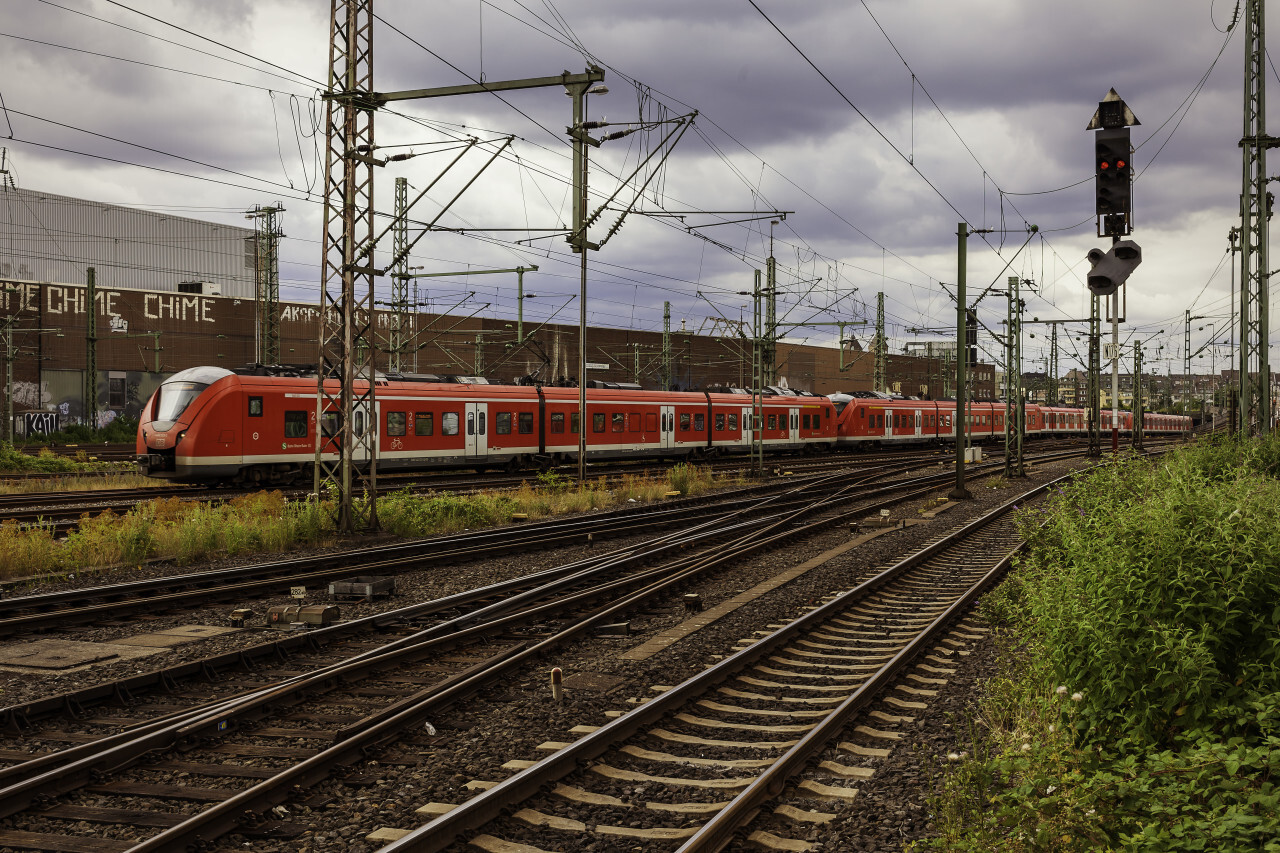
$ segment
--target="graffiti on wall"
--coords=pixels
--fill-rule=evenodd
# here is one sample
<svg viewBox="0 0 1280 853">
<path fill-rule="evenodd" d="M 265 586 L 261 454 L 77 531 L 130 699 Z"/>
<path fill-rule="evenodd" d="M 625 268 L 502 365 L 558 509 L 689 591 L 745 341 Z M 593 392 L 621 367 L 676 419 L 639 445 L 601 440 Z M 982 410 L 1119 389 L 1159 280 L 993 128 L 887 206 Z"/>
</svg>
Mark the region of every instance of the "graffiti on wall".
<svg viewBox="0 0 1280 853">
<path fill-rule="evenodd" d="M 28 412 L 23 414 L 24 435 L 49 435 L 57 431 L 59 426 L 58 416 L 57 412 Z"/>
<path fill-rule="evenodd" d="M 12 387 L 13 391 L 13 398 L 15 405 L 33 408 L 41 407 L 40 386 L 34 382 L 14 382 Z"/>
<path fill-rule="evenodd" d="M 137 418 L 142 408 L 164 378 L 165 374 L 137 371 L 111 371 L 105 375 L 100 373 L 97 391 L 95 425 L 101 429 L 119 417 Z M 82 370 L 47 370 L 42 373 L 40 407 L 46 410 L 56 410 L 65 421 L 83 423 L 85 418 L 83 390 L 84 375 Z"/>
</svg>

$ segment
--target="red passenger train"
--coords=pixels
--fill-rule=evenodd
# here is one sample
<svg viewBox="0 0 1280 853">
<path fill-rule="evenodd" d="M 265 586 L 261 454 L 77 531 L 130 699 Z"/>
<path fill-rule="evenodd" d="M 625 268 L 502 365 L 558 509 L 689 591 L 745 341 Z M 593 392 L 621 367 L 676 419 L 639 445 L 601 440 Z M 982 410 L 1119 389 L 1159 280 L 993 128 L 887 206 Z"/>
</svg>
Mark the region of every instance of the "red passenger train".
<svg viewBox="0 0 1280 853">
<path fill-rule="evenodd" d="M 137 442 L 138 465 L 145 475 L 183 480 L 224 480 L 248 483 L 284 483 L 308 479 L 315 455 L 317 394 L 315 376 L 254 375 L 212 366 L 181 371 L 162 384 L 141 412 Z M 578 388 L 415 381 L 388 377 L 376 379 L 374 412 L 356 408 L 351 428 L 360 434 L 375 427 L 379 470 L 414 470 L 436 467 L 542 467 L 577 458 L 579 443 Z M 586 452 L 589 460 L 640 458 L 684 459 L 750 451 L 752 402 L 749 394 L 648 391 L 624 388 L 587 388 Z M 797 394 L 764 396 L 762 442 L 767 452 L 792 452 L 835 447 L 835 407 L 827 397 Z M 325 413 L 325 433 L 337 433 L 337 413 Z"/>
<path fill-rule="evenodd" d="M 829 397 L 837 408 L 837 447 L 849 448 L 918 442 L 955 442 L 955 401 L 909 400 L 834 394 Z M 1028 436 L 1054 436 L 1087 435 L 1088 427 L 1085 410 L 1065 407 L 1026 405 L 1025 428 Z M 1003 402 L 975 402 L 968 405 L 966 430 L 974 441 L 986 441 L 1004 437 L 1006 407 Z M 1148 435 L 1182 435 L 1191 432 L 1191 419 L 1187 416 L 1143 413 L 1143 432 Z M 1121 410 L 1119 417 L 1121 433 L 1132 433 L 1133 413 Z M 1101 421 L 1104 433 L 1111 429 L 1112 415 L 1110 410 L 1102 410 Z"/>
<path fill-rule="evenodd" d="M 309 481 L 315 456 L 317 399 L 315 374 L 257 369 L 238 371 L 200 366 L 176 373 L 160 386 L 141 412 L 137 442 L 137 464 L 144 475 L 177 480 L 272 484 Z M 513 386 L 389 376 L 376 379 L 374 411 L 356 407 L 351 428 L 360 435 L 374 428 L 379 470 L 404 471 L 440 467 L 508 468 L 543 467 L 577 459 L 579 441 L 578 388 Z M 747 393 L 673 392 L 608 387 L 587 389 L 587 459 L 694 459 L 751 451 L 752 397 Z M 772 388 L 762 398 L 762 443 L 766 453 L 790 453 L 955 440 L 954 403 L 840 395 L 826 397 Z M 1027 434 L 1081 435 L 1087 430 L 1082 410 L 1028 406 Z M 968 431 L 978 442 L 1003 435 L 1004 405 L 978 402 L 970 407 Z M 1188 432 L 1190 420 L 1178 416 L 1146 415 L 1145 430 L 1161 434 Z M 327 434 L 338 432 L 337 412 L 326 412 L 320 424 Z M 1131 414 L 1123 413 L 1125 431 L 1131 428 Z"/>
</svg>

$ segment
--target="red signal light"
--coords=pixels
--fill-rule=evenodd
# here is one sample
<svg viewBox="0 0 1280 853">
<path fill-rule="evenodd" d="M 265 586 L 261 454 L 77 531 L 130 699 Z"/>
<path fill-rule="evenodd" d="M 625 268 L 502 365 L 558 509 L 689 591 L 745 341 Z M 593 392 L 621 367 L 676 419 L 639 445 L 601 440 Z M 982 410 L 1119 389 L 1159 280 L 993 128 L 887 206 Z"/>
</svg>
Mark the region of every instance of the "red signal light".
<svg viewBox="0 0 1280 853">
<path fill-rule="evenodd" d="M 1099 168 L 1104 171 L 1110 168 L 1109 162 L 1104 160 L 1100 162 Z"/>
</svg>

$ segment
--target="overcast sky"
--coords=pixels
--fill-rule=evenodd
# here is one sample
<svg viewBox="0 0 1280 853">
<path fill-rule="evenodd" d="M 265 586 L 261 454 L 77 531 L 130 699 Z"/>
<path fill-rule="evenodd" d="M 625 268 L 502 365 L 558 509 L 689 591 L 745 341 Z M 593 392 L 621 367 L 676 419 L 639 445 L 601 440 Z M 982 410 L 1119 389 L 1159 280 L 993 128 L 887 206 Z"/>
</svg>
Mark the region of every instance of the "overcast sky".
<svg viewBox="0 0 1280 853">
<path fill-rule="evenodd" d="M 1184 310 L 1206 317 L 1191 326 L 1197 373 L 1226 366 L 1228 347 L 1210 347 L 1210 323 L 1227 340 L 1233 275 L 1227 232 L 1239 221 L 1244 27 L 1226 32 L 1238 11 L 1230 0 L 1041 3 L 1022 0 L 805 0 L 647 0 L 627 3 L 574 0 L 375 0 L 374 89 L 391 91 L 556 75 L 601 65 L 609 92 L 588 98 L 589 117 L 620 124 L 698 114 L 642 195 L 624 187 L 612 207 L 638 210 L 589 262 L 590 323 L 660 331 L 664 300 L 672 305 L 673 327 L 709 331 L 714 320 L 751 320 L 748 291 L 772 246 L 779 265 L 782 326 L 792 340 L 830 341 L 835 328 L 800 324 L 867 320 L 851 332 L 865 345 L 882 291 L 892 350 L 954 324 L 958 223 L 993 232 L 967 238 L 969 299 L 1012 274 L 1032 282 L 1027 315 L 1044 320 L 1088 317 L 1086 251 L 1109 243 L 1095 234 L 1092 113 L 1113 87 L 1137 114 L 1133 238 L 1143 246 L 1144 264 L 1130 280 L 1126 337 L 1150 341 L 1146 364 L 1182 372 Z M 319 286 L 325 107 L 318 96 L 329 71 L 329 3 L 318 0 L 3 0 L 3 145 L 18 186 L 247 226 L 241 212 L 256 205 L 283 203 L 282 298 L 315 302 Z M 578 262 L 556 230 L 570 224 L 570 98 L 555 88 L 401 102 L 377 114 L 375 140 L 393 153 L 420 155 L 377 170 L 375 207 L 390 214 L 395 177 L 407 177 L 412 198 L 445 171 L 469 136 L 479 140 L 411 212 L 415 220 L 430 220 L 469 180 L 476 179 L 439 222 L 468 234 L 427 233 L 410 260 L 425 273 L 538 265 L 525 279 L 525 321 L 577 322 Z M 418 297 L 436 310 L 514 317 L 514 274 L 422 279 Z M 591 150 L 591 207 L 601 204 L 675 126 L 667 122 Z M 977 307 L 983 324 L 997 332 L 1007 311 L 1003 295 L 988 295 Z M 1042 325 L 1024 345 L 1029 369 L 1045 366 L 1048 331 Z M 1063 326 L 1062 372 L 1084 352 Z M 606 211 L 590 238 L 601 240 L 619 215 Z M 515 141 L 493 165 L 484 164 L 508 135 Z M 390 237 L 379 245 L 378 266 L 389 260 Z M 379 299 L 389 298 L 389 280 L 378 280 Z M 1280 82 L 1268 64 L 1268 89 Z"/>
</svg>

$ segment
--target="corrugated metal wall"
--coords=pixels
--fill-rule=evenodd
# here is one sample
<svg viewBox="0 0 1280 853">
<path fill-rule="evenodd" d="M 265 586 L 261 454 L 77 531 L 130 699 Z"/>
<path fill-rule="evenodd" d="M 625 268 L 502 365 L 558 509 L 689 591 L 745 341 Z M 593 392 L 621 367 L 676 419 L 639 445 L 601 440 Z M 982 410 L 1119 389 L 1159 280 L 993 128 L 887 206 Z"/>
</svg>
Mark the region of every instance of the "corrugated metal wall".
<svg viewBox="0 0 1280 853">
<path fill-rule="evenodd" d="M 84 285 L 86 267 L 95 267 L 97 287 L 176 291 L 180 282 L 205 281 L 204 292 L 252 299 L 255 293 L 253 247 L 254 230 L 29 190 L 0 187 L 0 278 Z"/>
</svg>

